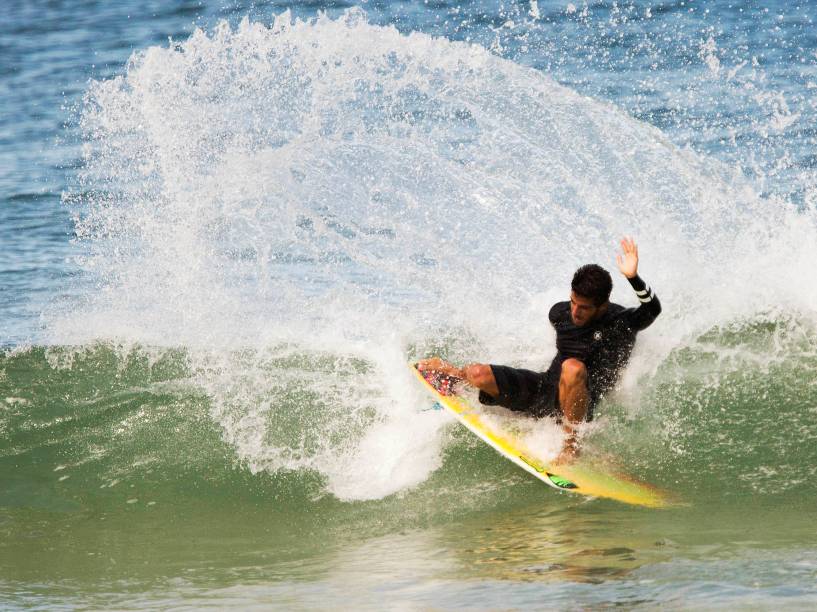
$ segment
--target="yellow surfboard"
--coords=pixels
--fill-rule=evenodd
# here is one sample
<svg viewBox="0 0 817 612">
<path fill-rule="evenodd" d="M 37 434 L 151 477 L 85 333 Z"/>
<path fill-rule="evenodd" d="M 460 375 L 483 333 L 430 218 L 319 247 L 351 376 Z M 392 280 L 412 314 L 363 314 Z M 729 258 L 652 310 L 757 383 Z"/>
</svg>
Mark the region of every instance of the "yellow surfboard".
<svg viewBox="0 0 817 612">
<path fill-rule="evenodd" d="M 580 460 L 570 464 L 551 466 L 537 454 L 535 449 L 526 448 L 524 442 L 516 437 L 513 432 L 491 423 L 486 417 L 485 412 L 471 406 L 467 399 L 452 392 L 445 382 L 426 376 L 412 363 L 411 369 L 424 386 L 432 395 L 438 404 L 454 414 L 463 425 L 505 457 L 526 471 L 553 488 L 592 497 L 603 497 L 634 505 L 657 508 L 671 505 L 668 496 L 658 489 L 628 476 L 606 472 Z"/>
</svg>

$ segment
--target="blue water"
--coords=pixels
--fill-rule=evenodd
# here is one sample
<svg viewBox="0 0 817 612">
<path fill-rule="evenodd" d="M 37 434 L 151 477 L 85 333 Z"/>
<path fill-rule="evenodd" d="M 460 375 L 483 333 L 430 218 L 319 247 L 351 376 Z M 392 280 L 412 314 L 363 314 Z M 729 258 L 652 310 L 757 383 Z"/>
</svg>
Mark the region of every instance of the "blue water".
<svg viewBox="0 0 817 612">
<path fill-rule="evenodd" d="M 809 608 L 814 605 L 815 409 L 817 254 L 817 3 L 693 2 L 199 2 L 13 2 L 0 5 L 0 600 L 5 607 L 326 607 L 487 608 L 600 606 Z M 406 361 L 432 353 L 539 368 L 552 356 L 553 334 L 541 322 L 577 265 L 593 259 L 611 267 L 616 239 L 627 232 L 641 241 L 642 271 L 662 298 L 665 313 L 640 341 L 620 390 L 602 406 L 587 446 L 685 501 L 670 511 L 648 511 L 547 492 L 431 410 L 404 370 Z M 634 298 L 618 283 L 613 297 L 623 303 Z"/>
</svg>

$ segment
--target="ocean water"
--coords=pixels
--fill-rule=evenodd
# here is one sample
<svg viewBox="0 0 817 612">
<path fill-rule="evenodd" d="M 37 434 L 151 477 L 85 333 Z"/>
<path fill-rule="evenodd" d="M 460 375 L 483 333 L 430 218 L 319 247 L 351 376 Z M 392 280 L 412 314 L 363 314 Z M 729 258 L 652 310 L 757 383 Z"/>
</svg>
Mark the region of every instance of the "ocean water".
<svg viewBox="0 0 817 612">
<path fill-rule="evenodd" d="M 817 156 L 817 4 L 810 2 L 369 2 L 9 2 L 0 6 L 0 600 L 2 608 L 494 609 L 671 608 L 809 609 L 817 605 L 817 338 Z M 586 450 L 671 493 L 680 503 L 657 511 L 557 493 L 535 481 L 430 406 L 405 363 L 430 354 L 542 369 L 555 352 L 546 310 L 565 295 L 573 269 L 591 260 L 613 269 L 617 239 L 626 233 L 640 241 L 641 273 L 661 297 L 665 312 L 639 339 L 632 362 L 585 435 Z M 542 444 L 558 449 L 558 429 L 546 421 L 535 425 Z M 616 277 L 615 301 L 636 302 L 626 284 Z"/>
</svg>

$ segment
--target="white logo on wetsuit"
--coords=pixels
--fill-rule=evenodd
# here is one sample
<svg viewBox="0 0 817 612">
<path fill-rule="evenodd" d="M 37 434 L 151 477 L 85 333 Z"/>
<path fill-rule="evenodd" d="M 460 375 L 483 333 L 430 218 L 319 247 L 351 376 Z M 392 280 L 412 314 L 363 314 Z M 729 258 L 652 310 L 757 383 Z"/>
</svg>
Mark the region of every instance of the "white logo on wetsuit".
<svg viewBox="0 0 817 612">
<path fill-rule="evenodd" d="M 594 337 L 594 341 L 600 341 L 602 338 L 602 332 L 599 330 L 597 330 L 594 334 L 593 339 Z"/>
</svg>

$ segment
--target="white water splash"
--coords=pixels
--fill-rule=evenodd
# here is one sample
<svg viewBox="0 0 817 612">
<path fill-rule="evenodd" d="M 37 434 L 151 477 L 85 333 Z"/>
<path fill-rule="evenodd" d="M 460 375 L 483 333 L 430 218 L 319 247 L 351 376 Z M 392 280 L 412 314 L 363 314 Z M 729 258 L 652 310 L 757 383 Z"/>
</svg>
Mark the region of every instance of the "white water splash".
<svg viewBox="0 0 817 612">
<path fill-rule="evenodd" d="M 438 421 L 411 418 L 422 398 L 408 389 L 407 353 L 457 329 L 469 339 L 451 357 L 502 361 L 531 368 L 543 367 L 552 353 L 553 333 L 544 322 L 549 304 L 565 297 L 573 269 L 592 260 L 612 268 L 617 239 L 626 233 L 639 239 L 643 274 L 664 301 L 661 322 L 643 336 L 623 384 L 630 387 L 674 349 L 710 326 L 782 307 L 812 314 L 817 297 L 814 219 L 761 198 L 737 172 L 673 146 L 658 130 L 561 86 L 539 72 L 513 64 L 472 45 L 372 25 L 355 9 L 341 18 L 294 21 L 284 12 L 270 27 L 245 21 L 234 30 L 225 24 L 167 48 L 154 47 L 133 56 L 123 77 L 91 84 L 82 121 L 87 139 L 83 208 L 78 210 L 77 231 L 87 251 L 82 263 L 99 290 L 47 322 L 55 342 L 80 344 L 95 338 L 120 338 L 149 345 L 184 345 L 201 364 L 201 383 L 214 399 L 214 415 L 241 458 L 254 469 L 318 469 L 328 478 L 330 490 L 345 498 L 374 498 L 417 484 L 439 465 Z M 269 441 L 293 404 L 280 401 L 279 367 L 264 367 L 283 345 L 298 353 L 337 355 L 337 370 L 313 376 L 297 369 L 293 378 L 305 383 L 307 408 L 330 413 L 299 441 Z M 635 303 L 625 283 L 618 280 L 613 299 Z M 232 359 L 235 351 L 256 350 L 254 361 Z M 367 373 L 350 367 L 348 358 L 369 364 Z"/>
</svg>

